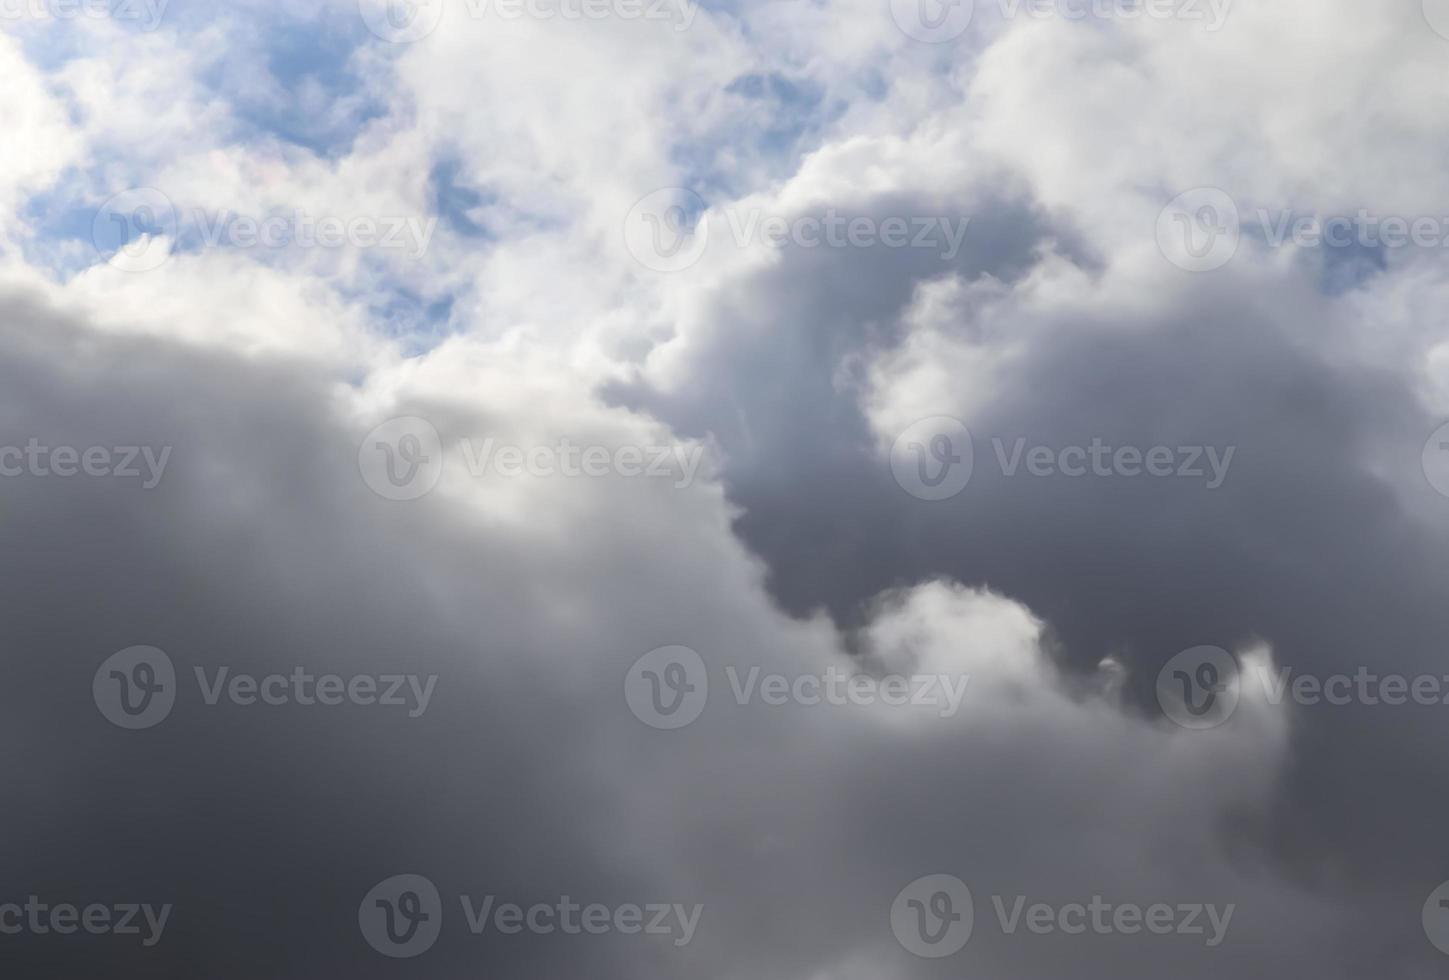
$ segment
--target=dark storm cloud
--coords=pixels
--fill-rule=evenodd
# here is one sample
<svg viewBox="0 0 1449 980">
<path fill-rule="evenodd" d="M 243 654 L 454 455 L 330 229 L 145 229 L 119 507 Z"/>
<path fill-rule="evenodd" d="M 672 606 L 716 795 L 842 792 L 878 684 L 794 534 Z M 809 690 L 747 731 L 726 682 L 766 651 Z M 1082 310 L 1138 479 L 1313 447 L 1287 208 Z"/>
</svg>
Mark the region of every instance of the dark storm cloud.
<svg viewBox="0 0 1449 980">
<path fill-rule="evenodd" d="M 1303 279 L 1182 277 L 1164 265 L 1162 314 L 1121 319 L 1087 309 L 1055 317 L 1024 314 L 990 329 L 1019 349 L 991 380 L 998 394 L 967 420 L 975 438 L 975 474 L 963 493 L 945 503 L 916 500 L 895 483 L 866 422 L 859 388 L 833 382 L 858 355 L 890 349 L 897 336 L 887 324 L 905 308 L 903 283 L 844 258 L 854 293 L 874 303 L 839 303 L 838 281 L 810 274 L 802 257 L 750 282 L 748 316 L 712 333 L 685 380 L 664 393 L 632 396 L 687 432 L 711 434 L 722 443 L 731 498 L 743 509 L 736 530 L 769 565 L 771 592 L 796 615 L 822 607 L 847 628 L 862 623 L 877 592 L 941 576 L 1001 590 L 1049 622 L 1063 663 L 1088 671 L 1109 654 L 1129 665 L 1135 700 L 1150 713 L 1157 671 L 1176 653 L 1203 643 L 1231 647 L 1268 640 L 1279 665 L 1322 675 L 1358 669 L 1443 675 L 1449 623 L 1447 508 L 1418 473 L 1420 449 L 1435 426 L 1412 397 L 1413 378 L 1354 359 L 1354 332 L 1366 330 Z M 1227 825 L 1224 836 L 1267 840 L 1285 880 L 1362 902 L 1364 965 L 1400 946 L 1404 963 L 1419 961 L 1418 906 L 1449 866 L 1441 828 L 1449 817 L 1449 753 L 1440 749 L 1449 706 L 1298 708 L 1292 761 L 1271 819 L 1262 825 Z M 1003 477 L 991 439 L 1057 447 L 1076 445 L 1237 447 L 1226 481 L 1214 491 L 1198 481 Z M 968 342 L 982 326 L 963 310 L 956 336 Z M 1387 457 L 1396 464 L 1392 477 L 1374 469 Z M 978 260 L 967 276 L 1000 270 Z M 953 401 L 924 414 L 957 414 Z"/>
<path fill-rule="evenodd" d="M 740 705 L 719 690 L 698 723 L 676 734 L 651 730 L 626 711 L 621 680 L 639 653 L 668 642 L 694 645 L 715 672 L 734 665 L 798 673 L 841 662 L 826 624 L 793 622 L 767 608 L 754 569 L 734 547 L 712 489 L 689 493 L 615 479 L 567 490 L 539 485 L 519 526 L 483 517 L 445 487 L 416 506 L 374 497 L 355 469 L 363 423 L 344 422 L 329 379 L 313 370 L 188 350 L 166 342 L 106 336 L 14 297 L 0 338 L 4 444 L 171 446 L 170 466 L 154 491 L 117 479 L 14 479 L 3 483 L 7 684 L 3 688 L 5 839 L 0 858 L 5 901 L 173 903 L 164 939 L 149 950 L 116 937 L 6 936 L 7 964 L 27 975 L 386 976 L 835 977 L 960 975 L 961 970 L 1113 976 L 1132 968 L 1202 980 L 1262 963 L 1264 945 L 1337 932 L 1353 906 L 1303 898 L 1295 887 L 1261 873 L 1256 843 L 1220 849 L 1223 810 L 1257 821 L 1278 749 L 1257 715 L 1223 742 L 1155 730 L 1100 701 L 1072 702 L 1043 673 L 1025 686 L 995 677 L 993 645 L 1029 642 L 984 618 L 978 635 L 956 637 L 908 602 L 882 606 L 880 622 L 916 616 L 933 643 L 981 645 L 983 660 L 963 662 L 980 688 L 958 719 L 902 724 L 860 712 Z M 1211 951 L 1190 937 L 1004 935 L 990 920 L 992 894 L 1066 903 L 1104 893 L 1118 902 L 1235 902 L 1232 942 Z M 420 718 L 378 707 L 206 707 L 187 676 L 194 665 L 237 670 L 438 674 L 433 703 Z M 458 897 L 519 902 L 679 903 L 704 909 L 688 946 L 663 937 L 468 934 Z M 905 953 L 890 932 L 891 899 L 914 878 L 955 873 L 976 888 L 979 933 L 962 957 L 930 963 Z M 106 656 L 138 643 L 165 649 L 188 691 L 158 727 L 133 733 L 110 725 L 91 701 L 92 676 Z M 389 961 L 365 945 L 355 916 L 364 894 L 400 872 L 428 875 L 444 898 L 443 938 L 419 960 Z M 516 425 L 447 402 L 411 400 L 397 407 L 434 418 L 447 437 Z M 1354 975 L 1341 947 L 1294 954 L 1285 944 L 1278 961 L 1328 979 Z M 1137 855 L 1146 837 L 1175 860 L 1144 866 Z"/>
<path fill-rule="evenodd" d="M 26 303 L 10 301 L 0 339 L 3 445 L 173 447 L 165 476 L 154 491 L 116 478 L 8 478 L 3 485 L 4 611 L 5 847 L 0 848 L 2 901 L 175 903 L 163 941 L 153 949 L 113 938 L 5 937 L 5 962 L 20 975 L 288 977 L 396 975 L 397 969 L 362 943 L 355 914 L 368 887 L 399 871 L 422 871 L 451 891 L 517 897 L 569 894 L 610 902 L 659 899 L 647 872 L 604 866 L 582 814 L 605 814 L 595 779 L 574 747 L 582 733 L 525 657 L 548 631 L 547 597 L 518 579 L 517 556 L 483 546 L 442 507 L 412 508 L 375 498 L 357 477 L 356 437 L 338 426 L 323 378 L 306 371 L 179 349 L 165 342 L 101 336 Z M 191 669 L 289 673 L 299 664 L 314 673 L 439 675 L 432 703 L 421 718 L 386 707 L 206 706 Z M 152 730 L 129 732 L 110 726 L 91 701 L 91 676 L 108 655 L 137 643 L 161 647 L 176 663 L 183 693 L 169 719 Z M 478 974 L 468 964 L 517 975 L 546 975 L 576 954 L 557 943 L 458 938 L 455 930 L 434 955 L 435 976 Z M 603 940 L 587 945 L 595 973 L 608 976 L 665 975 L 620 953 Z"/>
</svg>

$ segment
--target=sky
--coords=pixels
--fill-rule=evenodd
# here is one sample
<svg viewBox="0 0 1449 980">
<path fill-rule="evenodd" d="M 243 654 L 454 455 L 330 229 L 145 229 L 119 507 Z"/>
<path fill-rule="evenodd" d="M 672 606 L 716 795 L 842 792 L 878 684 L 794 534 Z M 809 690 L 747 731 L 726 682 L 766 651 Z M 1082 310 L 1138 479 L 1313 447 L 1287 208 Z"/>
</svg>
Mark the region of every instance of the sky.
<svg viewBox="0 0 1449 980">
<path fill-rule="evenodd" d="M 852 980 L 1295 977 L 1430 980 L 1449 970 L 1449 216 L 1449 0 L 313 0 L 0 0 L 0 663 L 0 960 L 22 977 Z"/>
</svg>

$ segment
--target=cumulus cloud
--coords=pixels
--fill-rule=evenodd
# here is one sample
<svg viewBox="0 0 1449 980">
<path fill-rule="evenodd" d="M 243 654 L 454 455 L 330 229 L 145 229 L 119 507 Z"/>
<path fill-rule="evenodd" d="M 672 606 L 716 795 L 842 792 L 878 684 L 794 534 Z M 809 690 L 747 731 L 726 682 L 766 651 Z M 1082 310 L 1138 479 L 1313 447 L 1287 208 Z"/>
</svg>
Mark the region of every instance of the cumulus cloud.
<svg viewBox="0 0 1449 980">
<path fill-rule="evenodd" d="M 0 150 L 0 521 L 6 613 L 0 947 L 23 976 L 467 975 L 768 978 L 1004 976 L 1433 975 L 1441 956 L 1425 902 L 1445 874 L 1442 704 L 1362 694 L 1441 677 L 1449 539 L 1431 451 L 1446 405 L 1442 251 L 1418 242 L 1333 245 L 1272 237 L 1276 220 L 1445 221 L 1436 110 L 1449 48 L 1418 4 L 1239 0 L 1213 28 L 1191 20 L 984 3 L 948 44 L 912 40 L 900 4 L 790 1 L 671 7 L 689 18 L 543 17 L 458 1 L 405 44 L 352 3 L 171 11 L 152 30 L 112 18 L 10 20 L 0 41 L 9 150 Z M 171 907 L 157 942 L 36 927 L 29 900 Z M 419 959 L 406 960 L 381 919 L 395 875 L 422 875 L 439 896 Z M 501 930 L 485 904 L 607 906 L 613 928 Z M 105 699 L 156 677 L 109 667 L 161 651 L 175 678 L 154 724 Z M 1234 232 L 1232 255 L 1193 272 L 1163 235 L 1209 232 Z M 234 219 L 283 221 L 290 237 L 270 245 L 205 234 Z M 429 230 L 410 252 L 365 242 L 359 219 Z M 1294 693 L 1285 683 L 1369 675 L 1344 704 Z M 928 940 L 928 914 L 957 939 L 968 889 L 974 923 L 955 953 Z M 1205 189 L 1232 205 L 1173 219 L 1169 201 Z M 664 908 L 674 931 L 619 927 L 629 906 Z M 332 245 L 297 236 L 298 224 L 336 218 L 351 230 Z M 166 207 L 105 217 L 145 187 Z M 963 462 L 970 476 L 944 489 L 929 467 Z M 1153 908 L 1168 909 L 1161 932 L 1129 925 Z"/>
</svg>

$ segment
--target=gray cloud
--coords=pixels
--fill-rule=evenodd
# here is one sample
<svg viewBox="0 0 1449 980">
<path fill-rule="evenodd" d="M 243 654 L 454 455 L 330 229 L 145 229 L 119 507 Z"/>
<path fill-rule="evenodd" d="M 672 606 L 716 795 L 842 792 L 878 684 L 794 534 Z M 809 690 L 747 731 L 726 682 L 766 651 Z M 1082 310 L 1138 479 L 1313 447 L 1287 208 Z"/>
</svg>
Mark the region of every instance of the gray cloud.
<svg viewBox="0 0 1449 980">
<path fill-rule="evenodd" d="M 955 724 L 889 723 L 859 712 L 738 705 L 717 691 L 698 724 L 671 734 L 644 727 L 625 709 L 621 681 L 639 653 L 666 643 L 692 644 L 715 671 L 754 664 L 788 673 L 847 663 L 827 623 L 791 620 L 768 607 L 753 565 L 728 534 L 716 494 L 611 479 L 576 488 L 539 487 L 523 523 L 488 519 L 445 485 L 416 506 L 377 499 L 356 473 L 356 442 L 369 425 L 346 419 L 329 378 L 311 369 L 104 335 L 14 297 L 3 335 L 4 442 L 172 445 L 173 463 L 154 492 L 112 480 L 6 482 L 6 564 L 7 668 L 3 708 L 6 751 L 5 899 L 175 903 L 165 940 L 152 949 L 40 935 L 7 939 L 9 961 L 37 974 L 103 969 L 116 977 L 203 972 L 213 976 L 458 975 L 751 976 L 959 975 L 963 965 L 999 974 L 1157 972 L 1204 978 L 1272 963 L 1345 978 L 1364 962 L 1347 923 L 1384 922 L 1377 935 L 1405 936 L 1416 921 L 1402 908 L 1367 913 L 1342 892 L 1263 873 L 1263 836 L 1275 826 L 1268 796 L 1282 751 L 1258 714 L 1221 742 L 1149 725 L 1100 696 L 1059 691 L 1047 668 L 1007 667 L 1032 641 L 988 612 L 1001 604 L 946 591 L 881 605 L 864 647 L 892 647 L 891 630 L 910 626 L 912 657 L 970 642 L 974 698 Z M 188 695 L 161 726 L 139 733 L 113 728 L 90 702 L 91 674 L 108 654 L 138 642 L 166 649 L 184 676 L 190 668 L 438 673 L 438 693 L 420 720 L 375 708 L 213 708 Z M 1004 936 L 989 920 L 991 894 L 1065 902 L 1100 892 L 1122 901 L 1236 902 L 1232 940 L 1212 952 L 1185 938 Z M 468 936 L 456 901 L 459 895 L 517 901 L 702 903 L 700 930 L 685 948 L 655 937 Z M 977 891 L 978 934 L 960 960 L 918 961 L 894 943 L 887 914 L 896 892 L 917 876 L 956 873 Z M 357 930 L 356 905 L 376 882 L 403 871 L 429 875 L 446 900 L 443 939 L 421 960 L 392 962 L 371 951 Z M 408 400 L 397 408 L 430 416 L 449 439 L 475 425 L 507 433 L 520 418 L 487 418 L 454 402 Z M 937 617 L 961 604 L 983 610 L 968 638 Z M 574 421 L 534 408 L 528 423 L 591 426 L 607 439 L 611 423 Z M 1142 862 L 1143 840 L 1172 859 Z M 1287 940 L 1341 935 L 1314 949 Z"/>
<path fill-rule="evenodd" d="M 1226 274 L 1177 286 L 1162 315 L 1128 321 L 1090 308 L 1050 318 L 1011 310 L 988 330 L 965 309 L 952 332 L 960 342 L 1015 347 L 992 381 L 998 393 L 967 420 L 975 437 L 976 470 L 965 492 L 948 502 L 920 502 L 897 486 L 870 433 L 859 388 L 831 383 L 858 356 L 891 349 L 899 336 L 877 326 L 905 309 L 898 282 L 887 272 L 857 267 L 854 288 L 881 303 L 852 316 L 828 305 L 834 286 L 791 262 L 745 285 L 753 314 L 697 352 L 693 375 L 666 393 L 638 397 L 676 425 L 720 439 L 740 536 L 769 564 L 771 593 L 796 615 L 822 608 L 846 628 L 863 624 L 879 591 L 942 576 L 999 589 L 1047 620 L 1062 664 L 1088 672 L 1109 655 L 1128 665 L 1135 703 L 1152 715 L 1157 671 L 1178 651 L 1204 643 L 1232 647 L 1268 640 L 1279 664 L 1304 672 L 1439 673 L 1449 615 L 1445 600 L 1446 540 L 1406 499 L 1442 506 L 1417 473 L 1419 449 L 1436 424 L 1417 404 L 1409 375 L 1353 359 L 1353 334 L 1366 328 L 1294 274 L 1269 296 Z M 1224 825 L 1228 839 L 1246 835 L 1268 845 L 1278 874 L 1304 888 L 1361 901 L 1371 964 L 1391 945 L 1423 946 L 1415 913 L 1449 858 L 1437 828 L 1449 813 L 1449 802 L 1439 790 L 1449 757 L 1435 750 L 1443 707 L 1321 706 L 1296 711 L 1293 761 L 1263 824 Z M 1004 478 L 993 456 L 992 437 L 1049 445 L 1236 445 L 1230 478 L 1215 492 L 1198 482 Z M 957 389 L 937 413 L 948 415 L 975 393 Z M 1386 456 L 1403 464 L 1390 480 L 1373 468 Z M 791 315 L 819 299 L 819 314 Z"/>
</svg>

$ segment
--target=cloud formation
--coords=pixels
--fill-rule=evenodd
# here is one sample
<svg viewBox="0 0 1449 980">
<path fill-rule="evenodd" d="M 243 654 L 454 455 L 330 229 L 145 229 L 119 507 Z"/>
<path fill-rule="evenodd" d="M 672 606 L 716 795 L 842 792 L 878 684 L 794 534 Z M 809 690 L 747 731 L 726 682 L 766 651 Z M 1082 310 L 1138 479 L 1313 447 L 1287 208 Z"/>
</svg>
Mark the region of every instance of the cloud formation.
<svg viewBox="0 0 1449 980">
<path fill-rule="evenodd" d="M 436 0 L 402 8 L 333 1 L 304 12 L 261 0 L 206 13 L 175 2 L 155 22 L 23 11 L 0 34 L 10 151 L 0 150 L 0 543 L 5 551 L 0 950 L 23 976 L 572 976 L 807 980 L 974 975 L 1432 977 L 1449 948 L 1435 896 L 1446 874 L 1443 703 L 1392 693 L 1445 675 L 1448 484 L 1434 436 L 1449 409 L 1442 251 L 1383 232 L 1444 216 L 1438 107 L 1449 56 L 1433 4 L 1237 0 L 1213 19 L 1130 15 L 1120 5 L 976 3 L 947 40 L 927 3 L 690 3 L 658 18 L 595 4 L 599 16 Z M 1350 248 L 1267 234 L 1260 216 L 1349 220 L 1380 235 Z M 377 244 L 389 226 L 428 231 L 400 250 Z M 237 221 L 289 232 L 277 240 L 237 240 Z"/>
</svg>

